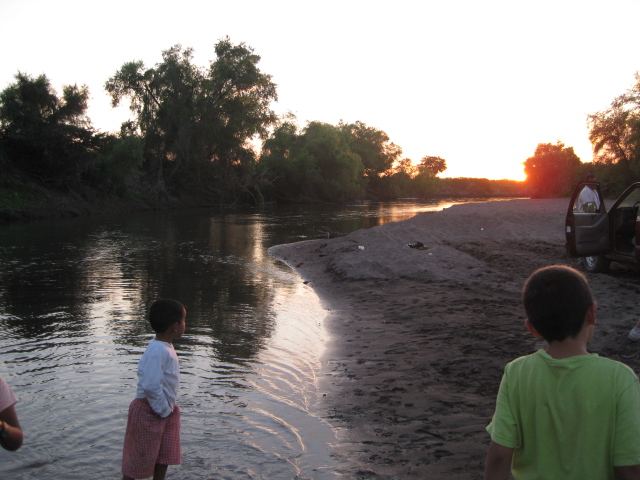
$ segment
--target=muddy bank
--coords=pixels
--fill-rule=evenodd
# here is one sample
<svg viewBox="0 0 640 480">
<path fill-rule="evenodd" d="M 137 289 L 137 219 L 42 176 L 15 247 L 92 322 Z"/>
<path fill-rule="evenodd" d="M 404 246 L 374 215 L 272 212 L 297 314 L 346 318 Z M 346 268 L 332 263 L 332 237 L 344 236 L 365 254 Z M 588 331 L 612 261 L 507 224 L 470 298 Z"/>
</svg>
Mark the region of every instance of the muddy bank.
<svg viewBox="0 0 640 480">
<path fill-rule="evenodd" d="M 421 478 L 480 479 L 489 438 L 484 430 L 493 412 L 495 397 L 504 365 L 512 359 L 545 346 L 523 329 L 524 315 L 519 296 L 523 282 L 534 269 L 551 264 L 578 265 L 576 260 L 567 256 L 564 247 L 564 221 L 567 199 L 541 200 L 515 200 L 454 206 L 441 212 L 421 214 L 404 222 L 396 222 L 331 240 L 315 240 L 271 248 L 270 253 L 293 267 L 317 292 L 330 314 L 325 321 L 333 340 L 324 362 L 325 417 L 338 431 L 339 441 L 334 450 L 341 472 L 348 478 Z M 638 272 L 615 265 L 611 275 L 588 275 L 599 306 L 597 331 L 590 350 L 626 363 L 640 372 L 639 346 L 625 337 L 639 316 L 637 301 L 640 285 Z M 424 248 L 408 248 L 414 242 L 422 242 Z"/>
</svg>

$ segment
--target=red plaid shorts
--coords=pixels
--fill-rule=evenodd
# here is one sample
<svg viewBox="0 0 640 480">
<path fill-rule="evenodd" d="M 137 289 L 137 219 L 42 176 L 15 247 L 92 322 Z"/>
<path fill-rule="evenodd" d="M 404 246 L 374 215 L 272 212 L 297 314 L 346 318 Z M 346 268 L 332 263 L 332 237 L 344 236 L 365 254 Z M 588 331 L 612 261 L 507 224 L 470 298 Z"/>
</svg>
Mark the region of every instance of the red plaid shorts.
<svg viewBox="0 0 640 480">
<path fill-rule="evenodd" d="M 180 408 L 175 404 L 172 414 L 165 418 L 158 416 L 148 404 L 138 399 L 134 399 L 129 408 L 128 419 L 124 442 L 122 468 L 122 474 L 135 479 L 151 478 L 156 464 L 169 465 L 176 465 L 181 464 L 180 419 Z"/>
</svg>

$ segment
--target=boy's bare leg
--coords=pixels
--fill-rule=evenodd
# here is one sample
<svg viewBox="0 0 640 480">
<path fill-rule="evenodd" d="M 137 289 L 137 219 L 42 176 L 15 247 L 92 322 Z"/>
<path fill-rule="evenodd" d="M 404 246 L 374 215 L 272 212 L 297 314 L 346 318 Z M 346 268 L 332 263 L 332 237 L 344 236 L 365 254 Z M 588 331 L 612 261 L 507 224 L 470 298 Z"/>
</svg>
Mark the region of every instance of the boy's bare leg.
<svg viewBox="0 0 640 480">
<path fill-rule="evenodd" d="M 165 480 L 165 478 L 168 466 L 160 464 L 156 464 L 154 470 L 153 480 Z"/>
<path fill-rule="evenodd" d="M 165 480 L 166 474 L 168 467 L 167 465 L 156 464 L 154 468 L 154 471 L 153 480 Z M 129 477 L 125 475 L 123 475 L 123 480 L 135 480 L 131 477 Z"/>
</svg>

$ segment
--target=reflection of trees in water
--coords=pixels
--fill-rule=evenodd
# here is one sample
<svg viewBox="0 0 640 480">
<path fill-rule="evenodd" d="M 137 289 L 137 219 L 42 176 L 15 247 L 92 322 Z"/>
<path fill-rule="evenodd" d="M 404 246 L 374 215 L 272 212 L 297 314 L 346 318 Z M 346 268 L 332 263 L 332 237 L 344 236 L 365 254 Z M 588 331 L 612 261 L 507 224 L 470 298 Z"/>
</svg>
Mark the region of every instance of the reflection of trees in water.
<svg viewBox="0 0 640 480">
<path fill-rule="evenodd" d="M 169 269 L 165 269 L 164 295 L 174 295 L 186 304 L 188 311 L 188 331 L 196 331 L 212 339 L 221 360 L 235 363 L 243 359 L 253 357 L 262 346 L 265 338 L 271 334 L 273 327 L 272 303 L 274 294 L 272 280 L 264 274 L 265 250 L 261 243 L 262 239 L 261 225 L 257 222 L 246 222 L 246 216 L 229 214 L 221 216 L 201 217 L 187 224 L 180 223 L 176 225 L 177 238 L 173 245 L 172 256 L 178 259 Z"/>
<path fill-rule="evenodd" d="M 3 266 L 0 270 L 0 312 L 3 334 L 18 338 L 30 339 L 38 337 L 59 336 L 61 331 L 67 331 L 72 336 L 81 336 L 86 330 L 86 322 L 82 317 L 76 315 L 74 293 L 77 289 L 78 273 L 80 261 L 79 253 L 73 244 L 65 240 L 69 234 L 66 221 L 56 222 L 40 222 L 22 225 L 11 225 L 1 231 L 0 244 L 0 261 Z"/>
<path fill-rule="evenodd" d="M 172 297 L 181 300 L 188 308 L 188 335 L 181 343 L 183 349 L 199 349 L 201 344 L 213 345 L 218 356 L 226 361 L 237 362 L 255 355 L 273 329 L 272 301 L 274 285 L 262 266 L 266 252 L 261 243 L 261 225 L 257 222 L 246 222 L 246 216 L 238 215 L 209 216 L 184 212 L 173 212 L 169 214 L 137 214 L 126 219 L 98 223 L 88 219 L 15 225 L 7 235 L 0 234 L 0 258 L 5 266 L 0 274 L 0 329 L 11 331 L 12 336 L 31 338 L 43 335 L 109 337 L 109 342 L 136 347 L 145 345 L 152 332 L 145 317 L 148 307 L 155 298 Z"/>
<path fill-rule="evenodd" d="M 172 297 L 181 300 L 188 308 L 188 331 L 178 348 L 232 363 L 239 363 L 253 357 L 273 331 L 273 303 L 276 290 L 289 287 L 267 270 L 266 248 L 271 245 L 315 237 L 320 226 L 343 233 L 413 216 L 422 205 L 406 203 L 394 206 L 372 202 L 352 205 L 279 206 L 260 211 L 212 213 L 204 209 L 167 212 L 141 212 L 126 216 L 46 221 L 3 226 L 0 235 L 0 333 L 26 339 L 38 337 L 83 337 L 85 343 L 100 342 L 135 348 L 144 347 L 152 333 L 146 318 L 147 307 L 158 297 Z"/>
</svg>

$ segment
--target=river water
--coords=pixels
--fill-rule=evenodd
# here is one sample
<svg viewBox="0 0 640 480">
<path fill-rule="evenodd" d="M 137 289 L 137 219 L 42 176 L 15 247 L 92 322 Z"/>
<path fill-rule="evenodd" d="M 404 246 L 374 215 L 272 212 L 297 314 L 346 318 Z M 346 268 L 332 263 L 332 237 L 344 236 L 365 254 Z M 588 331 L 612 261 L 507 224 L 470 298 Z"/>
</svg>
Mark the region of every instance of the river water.
<svg viewBox="0 0 640 480">
<path fill-rule="evenodd" d="M 335 438 L 333 430 L 320 418 L 317 406 L 322 394 L 318 388 L 322 352 L 328 339 L 323 328 L 325 314 L 315 295 L 289 268 L 267 255 L 267 249 L 274 245 L 314 238 L 324 229 L 345 233 L 411 217 L 420 212 L 434 211 L 471 200 L 427 202 L 358 203 L 346 206 L 278 206 L 248 210 L 184 210 L 31 222 L 0 226 L 0 375 L 7 380 L 20 400 L 16 407 L 25 435 L 25 443 L 17 453 L 0 450 L 0 479 L 97 479 L 120 478 L 121 450 L 128 406 L 135 394 L 137 361 L 153 335 L 144 314 L 153 300 L 160 297 L 178 298 L 188 307 L 186 335 L 174 344 L 181 361 L 180 403 L 182 410 L 183 466 L 169 468 L 170 479 L 337 479 L 330 450 Z"/>
</svg>

